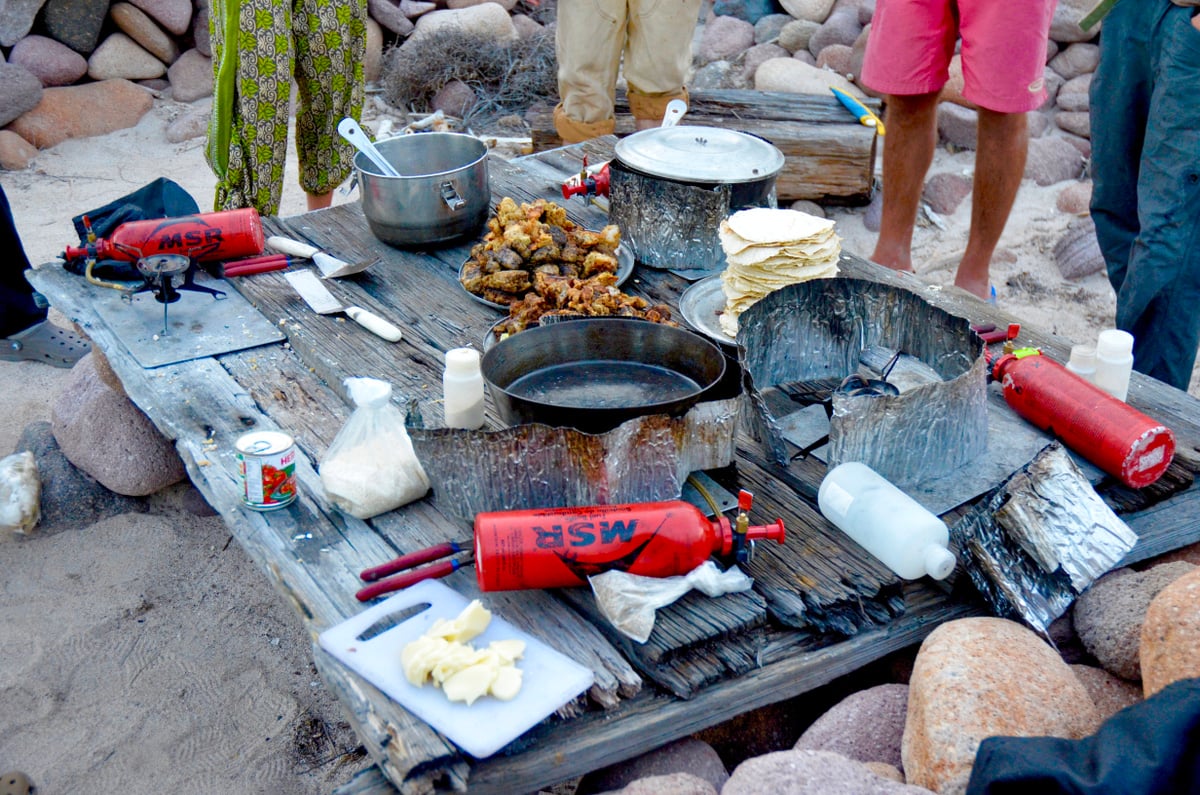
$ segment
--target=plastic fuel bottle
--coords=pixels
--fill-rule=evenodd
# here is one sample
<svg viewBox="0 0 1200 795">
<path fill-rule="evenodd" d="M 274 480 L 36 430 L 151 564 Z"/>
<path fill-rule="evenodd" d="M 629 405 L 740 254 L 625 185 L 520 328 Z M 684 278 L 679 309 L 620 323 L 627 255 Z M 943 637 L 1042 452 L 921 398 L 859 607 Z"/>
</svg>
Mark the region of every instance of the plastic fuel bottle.
<svg viewBox="0 0 1200 795">
<path fill-rule="evenodd" d="M 871 468 L 860 462 L 846 462 L 829 471 L 818 489 L 818 503 L 822 514 L 871 554 L 902 578 L 911 580 L 926 576 L 944 580 L 956 566 L 955 556 L 948 550 L 949 532 L 944 522 Z"/>
<path fill-rule="evenodd" d="M 484 423 L 484 380 L 481 373 L 480 353 L 472 348 L 456 348 L 446 352 L 443 380 L 445 427 L 472 430 L 479 429 Z"/>
</svg>

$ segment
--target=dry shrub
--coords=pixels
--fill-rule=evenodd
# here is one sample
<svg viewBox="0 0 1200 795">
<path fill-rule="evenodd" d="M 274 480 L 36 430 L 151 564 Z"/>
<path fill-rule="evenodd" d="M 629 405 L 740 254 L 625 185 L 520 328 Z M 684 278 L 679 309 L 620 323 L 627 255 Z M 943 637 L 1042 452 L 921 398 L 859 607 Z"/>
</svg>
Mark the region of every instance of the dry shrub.
<svg viewBox="0 0 1200 795">
<path fill-rule="evenodd" d="M 409 40 L 402 46 L 388 51 L 380 81 L 386 101 L 396 107 L 415 112 L 430 112 L 433 96 L 450 81 L 457 80 L 469 86 L 475 93 L 477 101 L 464 117 L 464 123 L 487 123 L 501 116 L 523 112 L 536 101 L 556 102 L 557 90 L 554 34 L 551 29 L 528 39 L 509 42 L 499 42 L 456 30 L 442 30 Z"/>
</svg>

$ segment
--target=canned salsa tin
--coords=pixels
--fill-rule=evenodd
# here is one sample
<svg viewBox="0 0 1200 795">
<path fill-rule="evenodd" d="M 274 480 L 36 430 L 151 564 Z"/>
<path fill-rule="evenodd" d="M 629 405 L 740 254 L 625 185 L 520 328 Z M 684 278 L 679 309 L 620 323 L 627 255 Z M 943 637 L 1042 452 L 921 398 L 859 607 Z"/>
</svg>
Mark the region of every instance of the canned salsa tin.
<svg viewBox="0 0 1200 795">
<path fill-rule="evenodd" d="M 297 496 L 295 471 L 296 455 L 294 440 L 288 434 L 276 431 L 256 431 L 240 436 L 236 443 L 236 447 L 239 470 L 243 483 L 243 500 L 247 507 L 260 511 L 274 510 L 290 504 Z"/>
</svg>

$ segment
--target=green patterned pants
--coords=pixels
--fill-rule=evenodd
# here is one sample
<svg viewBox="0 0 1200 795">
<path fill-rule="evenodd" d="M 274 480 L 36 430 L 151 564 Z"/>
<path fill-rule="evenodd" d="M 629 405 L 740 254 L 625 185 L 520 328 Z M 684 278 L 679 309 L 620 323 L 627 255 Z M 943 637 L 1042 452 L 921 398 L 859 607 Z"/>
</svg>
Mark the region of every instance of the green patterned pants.
<svg viewBox="0 0 1200 795">
<path fill-rule="evenodd" d="M 255 207 L 265 216 L 278 213 L 286 157 L 292 80 L 297 83 L 296 142 L 301 186 L 308 194 L 328 193 L 351 174 L 354 149 L 336 133 L 337 124 L 344 117 L 360 118 L 364 94 L 364 63 L 366 43 L 366 0 L 212 0 L 210 22 L 215 77 L 219 72 L 226 45 L 225 34 L 227 15 L 237 13 L 236 73 L 224 87 L 218 78 L 214 103 L 214 125 L 220 116 L 216 110 L 223 91 L 232 91 L 232 107 L 229 116 L 227 162 L 222 164 L 214 156 L 213 129 L 210 133 L 209 161 L 218 177 L 214 210 Z"/>
</svg>

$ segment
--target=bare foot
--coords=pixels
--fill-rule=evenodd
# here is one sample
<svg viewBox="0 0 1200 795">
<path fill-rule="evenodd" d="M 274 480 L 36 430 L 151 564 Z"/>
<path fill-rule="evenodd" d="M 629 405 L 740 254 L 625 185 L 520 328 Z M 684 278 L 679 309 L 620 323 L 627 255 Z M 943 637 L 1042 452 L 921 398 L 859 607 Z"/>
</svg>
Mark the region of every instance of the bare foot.
<svg viewBox="0 0 1200 795">
<path fill-rule="evenodd" d="M 986 276 L 981 280 L 974 278 L 965 278 L 961 268 L 956 275 L 955 285 L 960 288 L 974 295 L 982 300 L 987 301 L 990 296 L 990 283 Z"/>
</svg>

